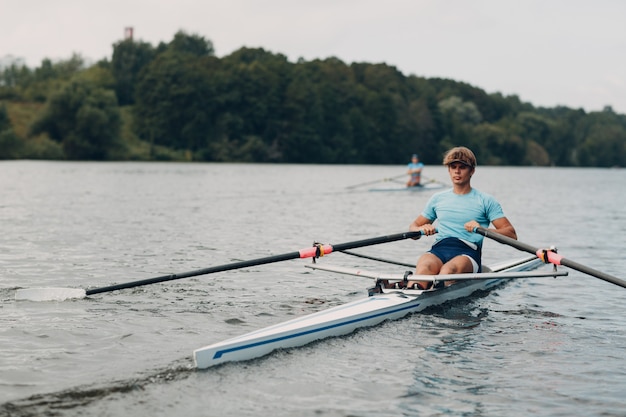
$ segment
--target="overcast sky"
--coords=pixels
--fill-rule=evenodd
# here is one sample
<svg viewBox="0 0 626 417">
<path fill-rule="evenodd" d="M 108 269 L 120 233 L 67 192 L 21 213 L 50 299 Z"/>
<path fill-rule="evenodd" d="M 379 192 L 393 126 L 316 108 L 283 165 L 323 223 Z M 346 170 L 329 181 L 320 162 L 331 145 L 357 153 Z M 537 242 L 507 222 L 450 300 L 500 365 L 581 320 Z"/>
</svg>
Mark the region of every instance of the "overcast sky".
<svg viewBox="0 0 626 417">
<path fill-rule="evenodd" d="M 291 60 L 336 57 L 349 64 L 353 62 L 385 63 L 396 67 L 406 75 L 448 78 L 468 83 L 492 93 L 514 94 L 536 106 L 552 107 L 560 105 L 592 111 L 601 110 L 608 105 L 618 112 L 626 114 L 626 1 L 616 0 L 238 0 L 0 0 L 0 58 L 10 55 L 22 58 L 30 68 L 39 66 L 43 58 L 68 59 L 74 52 L 91 61 L 112 57 L 112 43 L 123 39 L 125 27 L 134 27 L 135 38 L 156 45 L 160 42 L 169 42 L 179 29 L 212 40 L 217 57 L 223 57 L 242 47 L 261 47 L 271 52 L 285 54 Z"/>
</svg>

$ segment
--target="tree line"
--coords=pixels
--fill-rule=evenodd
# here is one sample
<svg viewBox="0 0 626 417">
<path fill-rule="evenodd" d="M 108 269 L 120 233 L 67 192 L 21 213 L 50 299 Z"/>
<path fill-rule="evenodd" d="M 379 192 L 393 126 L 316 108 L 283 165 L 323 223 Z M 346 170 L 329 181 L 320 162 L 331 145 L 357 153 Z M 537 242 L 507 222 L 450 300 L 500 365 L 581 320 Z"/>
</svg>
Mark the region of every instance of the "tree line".
<svg viewBox="0 0 626 417">
<path fill-rule="evenodd" d="M 411 153 L 419 153 L 423 163 L 440 164 L 442 153 L 451 146 L 465 145 L 473 149 L 482 165 L 625 166 L 626 156 L 626 117 L 608 108 L 594 113 L 566 107 L 542 108 L 520 100 L 516 95 L 489 94 L 478 87 L 448 79 L 406 76 L 391 65 L 366 63 L 345 63 L 336 58 L 291 62 L 282 54 L 244 47 L 223 58 L 216 58 L 212 42 L 201 36 L 180 31 L 169 42 L 156 45 L 128 38 L 114 43 L 112 57 L 87 66 L 79 54 L 58 63 L 46 59 L 34 70 L 17 60 L 0 64 L 0 159 L 137 160 L 174 160 L 294 163 L 387 164 L 405 163 Z"/>
</svg>

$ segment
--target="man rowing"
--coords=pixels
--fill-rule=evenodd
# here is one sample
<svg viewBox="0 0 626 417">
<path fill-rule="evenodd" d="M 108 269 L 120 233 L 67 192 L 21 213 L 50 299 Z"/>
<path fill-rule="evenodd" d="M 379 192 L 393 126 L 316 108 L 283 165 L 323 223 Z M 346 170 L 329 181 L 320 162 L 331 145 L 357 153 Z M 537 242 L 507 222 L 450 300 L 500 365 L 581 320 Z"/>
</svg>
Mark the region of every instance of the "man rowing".
<svg viewBox="0 0 626 417">
<path fill-rule="evenodd" d="M 517 239 L 516 231 L 510 221 L 506 218 L 499 202 L 493 197 L 471 187 L 471 179 L 476 169 L 476 158 L 472 151 L 465 147 L 456 147 L 449 150 L 443 158 L 443 165 L 446 165 L 453 187 L 448 190 L 437 193 L 430 198 L 422 212 L 410 225 L 409 231 L 421 231 L 426 235 L 432 235 L 436 233 L 435 242 L 431 249 L 420 257 L 416 266 L 416 275 L 428 275 L 470 273 L 481 272 L 481 253 L 483 236 L 472 232 L 477 226 L 488 228 L 491 223 L 495 227 L 491 230 L 513 239 Z M 432 283 L 427 281 L 408 281 L 408 288 L 428 289 Z M 437 226 L 433 225 L 436 220 Z"/>
<path fill-rule="evenodd" d="M 420 162 L 417 154 L 413 154 L 411 161 L 408 165 L 408 171 L 409 179 L 406 184 L 407 187 L 412 187 L 421 186 L 421 173 L 424 167 L 424 164 Z"/>
</svg>

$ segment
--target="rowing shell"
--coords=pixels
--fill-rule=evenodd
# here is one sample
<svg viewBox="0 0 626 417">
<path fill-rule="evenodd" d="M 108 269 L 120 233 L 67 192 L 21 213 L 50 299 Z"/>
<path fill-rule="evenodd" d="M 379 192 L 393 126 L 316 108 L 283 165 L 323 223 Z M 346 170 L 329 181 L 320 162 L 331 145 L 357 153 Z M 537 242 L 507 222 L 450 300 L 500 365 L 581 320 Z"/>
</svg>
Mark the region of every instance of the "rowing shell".
<svg viewBox="0 0 626 417">
<path fill-rule="evenodd" d="M 242 361 L 260 357 L 268 354 L 277 349 L 297 347 L 321 339 L 349 334 L 358 328 L 373 326 L 387 320 L 400 319 L 408 314 L 421 311 L 428 307 L 456 299 L 466 297 L 479 290 L 489 290 L 503 280 L 490 273 L 488 279 L 466 280 L 444 288 L 433 290 L 391 290 L 288 321 L 200 348 L 194 351 L 194 360 L 197 368 L 202 369 L 232 361 Z M 488 268 L 493 272 L 500 272 L 510 275 L 515 272 L 529 271 L 537 268 L 543 264 L 536 256 Z"/>
<path fill-rule="evenodd" d="M 409 187 L 405 186 L 398 187 L 376 188 L 371 188 L 367 191 L 374 192 L 395 192 L 399 191 L 410 192 L 415 192 L 431 190 L 435 190 L 439 189 L 444 188 L 444 185 L 439 183 L 433 182 L 428 182 L 418 186 L 413 186 Z"/>
</svg>

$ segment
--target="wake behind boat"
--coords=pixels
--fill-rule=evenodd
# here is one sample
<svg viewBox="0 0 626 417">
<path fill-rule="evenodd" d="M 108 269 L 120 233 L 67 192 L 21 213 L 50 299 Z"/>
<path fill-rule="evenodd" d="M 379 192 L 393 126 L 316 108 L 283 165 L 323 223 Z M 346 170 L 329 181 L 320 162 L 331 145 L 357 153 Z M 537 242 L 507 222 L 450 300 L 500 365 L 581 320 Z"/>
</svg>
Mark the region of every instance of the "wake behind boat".
<svg viewBox="0 0 626 417">
<path fill-rule="evenodd" d="M 534 276 L 562 276 L 568 273 L 560 272 L 529 274 L 525 271 L 535 270 L 544 263 L 535 256 L 505 263 L 486 268 L 488 278 L 483 278 L 478 274 L 463 274 L 467 279 L 446 287 L 427 290 L 403 289 L 395 289 L 393 279 L 400 283 L 406 279 L 395 276 L 378 278 L 375 286 L 369 290 L 369 296 L 361 299 L 275 325 L 203 347 L 194 351 L 194 360 L 197 368 L 202 369 L 227 362 L 248 360 L 264 356 L 277 349 L 298 347 L 321 339 L 349 334 L 358 328 L 374 326 L 386 320 L 400 319 L 410 313 L 420 312 L 428 307 L 469 296 L 478 290 L 491 290 L 505 279 Z M 347 271 L 332 267 L 318 267 L 313 264 L 312 269 L 323 269 L 334 272 L 345 273 Z M 357 270 L 346 273 L 372 277 L 377 277 L 381 274 L 367 274 Z M 440 281 L 446 277 L 437 277 Z"/>
</svg>

